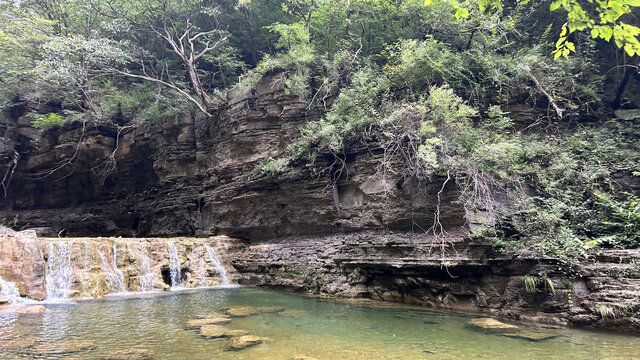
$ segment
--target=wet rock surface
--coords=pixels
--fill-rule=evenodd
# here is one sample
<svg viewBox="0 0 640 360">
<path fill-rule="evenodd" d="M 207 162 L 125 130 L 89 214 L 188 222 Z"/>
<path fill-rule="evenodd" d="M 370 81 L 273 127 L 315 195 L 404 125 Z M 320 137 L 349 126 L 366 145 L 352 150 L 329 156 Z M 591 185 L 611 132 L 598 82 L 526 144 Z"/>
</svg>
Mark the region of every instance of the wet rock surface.
<svg viewBox="0 0 640 360">
<path fill-rule="evenodd" d="M 209 338 L 232 337 L 236 337 L 246 335 L 247 331 L 239 329 L 231 330 L 219 325 L 204 325 L 200 327 L 200 335 L 203 337 Z"/>
</svg>

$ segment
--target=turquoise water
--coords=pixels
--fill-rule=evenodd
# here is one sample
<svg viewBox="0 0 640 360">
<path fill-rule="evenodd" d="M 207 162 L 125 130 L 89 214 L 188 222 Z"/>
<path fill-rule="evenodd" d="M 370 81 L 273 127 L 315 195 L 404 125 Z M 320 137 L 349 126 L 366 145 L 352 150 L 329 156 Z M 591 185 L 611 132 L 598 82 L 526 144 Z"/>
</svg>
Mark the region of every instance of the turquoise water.
<svg viewBox="0 0 640 360">
<path fill-rule="evenodd" d="M 540 341 L 532 341 L 479 331 L 469 326 L 468 321 L 474 317 L 398 306 L 377 307 L 248 288 L 216 289 L 166 295 L 47 305 L 45 313 L 28 315 L 0 314 L 0 359 L 46 358 L 51 359 L 102 359 L 112 351 L 135 348 L 153 350 L 156 359 L 291 359 L 297 356 L 319 359 L 600 359 L 632 359 L 640 356 L 640 337 L 574 329 L 553 329 L 556 338 Z M 220 312 L 234 306 L 248 306 L 258 310 L 268 307 L 282 307 L 284 311 L 259 313 L 246 317 L 232 318 L 225 328 L 246 330 L 248 334 L 269 338 L 264 343 L 238 351 L 226 351 L 228 339 L 201 338 L 197 329 L 186 329 L 186 322 L 203 313 Z M 92 349 L 64 355 L 47 355 L 34 350 L 38 345 L 64 340 L 87 340 L 95 343 Z M 12 340 L 32 338 L 36 343 L 18 350 L 10 345 Z"/>
</svg>

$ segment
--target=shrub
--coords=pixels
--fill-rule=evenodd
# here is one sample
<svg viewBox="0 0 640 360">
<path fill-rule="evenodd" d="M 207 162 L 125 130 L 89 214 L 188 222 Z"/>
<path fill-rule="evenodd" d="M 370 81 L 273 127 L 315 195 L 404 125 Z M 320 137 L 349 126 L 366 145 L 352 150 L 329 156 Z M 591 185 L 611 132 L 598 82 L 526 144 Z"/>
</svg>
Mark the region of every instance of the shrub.
<svg viewBox="0 0 640 360">
<path fill-rule="evenodd" d="M 36 115 L 33 121 L 31 125 L 35 128 L 42 129 L 48 129 L 62 126 L 66 120 L 63 116 L 56 113 L 49 113 L 45 115 Z"/>
</svg>

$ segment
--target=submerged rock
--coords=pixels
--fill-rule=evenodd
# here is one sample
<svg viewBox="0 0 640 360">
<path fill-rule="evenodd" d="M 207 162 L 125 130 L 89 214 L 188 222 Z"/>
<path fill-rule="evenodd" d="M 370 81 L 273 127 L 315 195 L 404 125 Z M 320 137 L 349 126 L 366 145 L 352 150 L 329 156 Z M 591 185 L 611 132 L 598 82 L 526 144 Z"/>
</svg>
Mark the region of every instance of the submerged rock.
<svg viewBox="0 0 640 360">
<path fill-rule="evenodd" d="M 0 341 L 0 348 L 9 351 L 17 351 L 24 350 L 34 345 L 39 339 L 36 337 L 31 336 L 29 337 L 23 336 L 9 340 Z"/>
<path fill-rule="evenodd" d="M 282 312 L 286 310 L 285 307 L 279 306 L 267 306 L 265 307 L 259 307 L 258 310 L 261 313 L 277 313 Z"/>
<path fill-rule="evenodd" d="M 235 307 L 229 308 L 226 312 L 229 316 L 234 317 L 245 317 L 257 314 L 261 311 L 253 307 L 247 306 L 238 306 L 240 307 Z"/>
<path fill-rule="evenodd" d="M 290 359 L 293 360 L 318 360 L 315 358 L 307 355 L 301 354 L 296 354 Z"/>
<path fill-rule="evenodd" d="M 27 314 L 38 314 L 43 313 L 47 310 L 44 306 L 40 305 L 9 305 L 0 307 L 0 313 L 6 313 Z"/>
<path fill-rule="evenodd" d="M 32 347 L 30 353 L 34 355 L 39 356 L 59 355 L 78 352 L 92 349 L 96 346 L 93 342 L 86 340 L 69 340 L 65 341 L 61 341 L 48 343 L 39 344 Z"/>
<path fill-rule="evenodd" d="M 128 349 L 124 350 L 121 350 L 113 352 L 107 355 L 106 360 L 148 360 L 153 359 L 154 355 L 153 351 L 146 349 Z"/>
<path fill-rule="evenodd" d="M 504 323 L 500 321 L 490 318 L 477 318 L 469 321 L 468 324 L 474 327 L 483 329 L 487 330 L 502 331 L 511 331 L 519 329 L 517 326 L 509 324 Z"/>
<path fill-rule="evenodd" d="M 231 330 L 219 325 L 205 325 L 200 328 L 200 335 L 204 337 L 212 338 L 229 337 L 236 337 L 241 336 L 246 334 L 246 330 Z"/>
<path fill-rule="evenodd" d="M 292 309 L 288 309 L 290 310 L 285 310 L 281 312 L 280 312 L 277 314 L 281 316 L 292 317 L 303 317 L 308 316 L 308 312 L 304 310 Z"/>
<path fill-rule="evenodd" d="M 550 330 L 536 329 L 520 329 L 513 332 L 505 333 L 504 336 L 532 341 L 540 341 L 549 339 L 554 338 L 560 336 L 560 334 L 556 332 Z"/>
<path fill-rule="evenodd" d="M 196 328 L 200 327 L 204 325 L 214 325 L 225 324 L 231 322 L 231 320 L 229 317 L 219 316 L 215 316 L 217 317 L 213 317 L 191 320 L 190 319 L 187 323 L 187 328 Z"/>
<path fill-rule="evenodd" d="M 266 338 L 260 337 L 252 335 L 243 335 L 245 336 L 234 337 L 230 339 L 228 344 L 225 350 L 239 350 L 243 349 L 260 344 L 268 339 Z"/>
</svg>

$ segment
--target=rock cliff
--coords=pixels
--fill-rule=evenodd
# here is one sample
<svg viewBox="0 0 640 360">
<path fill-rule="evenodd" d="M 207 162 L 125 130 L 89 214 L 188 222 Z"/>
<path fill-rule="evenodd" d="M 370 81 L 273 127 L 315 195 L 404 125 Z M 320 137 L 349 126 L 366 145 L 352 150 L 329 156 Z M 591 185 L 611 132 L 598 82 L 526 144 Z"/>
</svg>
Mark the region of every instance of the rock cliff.
<svg viewBox="0 0 640 360">
<path fill-rule="evenodd" d="M 280 84 L 267 77 L 248 93 L 230 93 L 228 104 L 210 119 L 188 113 L 133 127 L 74 122 L 38 135 L 24 116 L 18 118 L 20 141 L 15 147 L 21 155 L 5 199 L 0 202 L 0 220 L 13 228 L 34 228 L 41 236 L 92 237 L 72 240 L 71 253 L 75 268 L 70 297 L 100 296 L 115 289 L 107 270 L 115 252 L 118 260 L 111 272 L 122 271 L 126 290 L 137 291 L 140 285 L 141 263 L 135 255 L 138 245 L 149 250 L 154 275 L 153 289 L 162 289 L 171 284 L 167 237 L 190 236 L 176 240 L 187 282 L 195 286 L 194 265 L 198 260 L 184 257 L 199 239 L 225 235 L 235 239 L 224 248 L 226 264 L 240 283 L 351 297 L 362 297 L 465 310 L 492 312 L 509 317 L 565 324 L 606 326 L 621 329 L 640 330 L 635 312 L 640 304 L 634 285 L 640 277 L 637 265 L 638 252 L 601 254 L 601 261 L 587 264 L 569 280 L 552 259 L 513 259 L 496 253 L 490 245 L 468 238 L 469 219 L 475 218 L 455 202 L 458 194 L 455 185 L 435 176 L 428 185 L 379 170 L 381 152 L 374 146 L 357 148 L 349 154 L 320 156 L 314 165 L 296 164 L 281 175 L 262 174 L 254 169 L 263 159 L 281 157 L 297 135 L 300 125 L 320 115 L 306 110 L 307 99 L 285 93 Z M 24 244 L 7 234 L 2 239 L 2 276 L 21 285 L 21 293 L 36 299 L 45 298 L 45 261 L 51 252 L 46 247 L 60 241 L 42 238 Z M 541 287 L 532 293 L 525 290 L 524 276 L 544 273 L 555 287 L 552 293 Z M 431 226 L 440 190 L 441 221 L 447 234 L 442 242 L 424 231 Z M 100 240 L 98 236 L 138 237 L 138 240 Z M 218 283 L 210 278 L 206 284 Z"/>
</svg>

